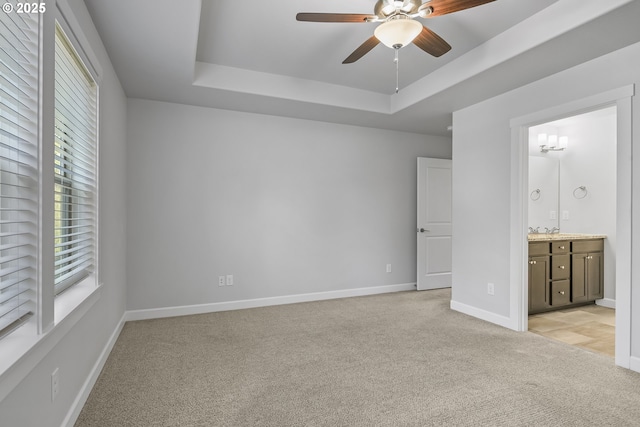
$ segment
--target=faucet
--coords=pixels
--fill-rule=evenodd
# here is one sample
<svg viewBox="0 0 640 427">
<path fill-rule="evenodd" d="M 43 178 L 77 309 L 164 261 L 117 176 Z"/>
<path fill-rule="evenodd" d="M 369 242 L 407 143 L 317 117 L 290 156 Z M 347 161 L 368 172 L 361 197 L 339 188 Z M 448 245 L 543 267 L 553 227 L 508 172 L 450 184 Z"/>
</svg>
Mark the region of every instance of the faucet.
<svg viewBox="0 0 640 427">
<path fill-rule="evenodd" d="M 545 233 L 550 234 L 552 234 L 560 231 L 560 229 L 556 227 L 551 228 L 553 229 L 547 229 L 549 228 L 545 227 Z"/>
<path fill-rule="evenodd" d="M 534 227 L 529 227 L 529 233 L 537 233 L 541 232 L 539 231 L 539 227 L 533 228 Z"/>
</svg>

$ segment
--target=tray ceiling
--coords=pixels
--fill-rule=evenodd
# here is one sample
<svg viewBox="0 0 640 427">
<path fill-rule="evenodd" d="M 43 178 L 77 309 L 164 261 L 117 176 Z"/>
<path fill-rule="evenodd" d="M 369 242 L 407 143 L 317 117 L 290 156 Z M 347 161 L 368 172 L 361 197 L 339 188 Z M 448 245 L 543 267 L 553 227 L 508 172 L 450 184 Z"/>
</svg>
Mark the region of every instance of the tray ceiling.
<svg viewBox="0 0 640 427">
<path fill-rule="evenodd" d="M 84 0 L 106 48 L 127 96 L 211 107 L 429 134 L 447 135 L 452 111 L 506 91 L 640 40 L 640 28 L 632 18 L 640 14 L 639 0 L 500 0 L 467 10 L 420 21 L 451 44 L 452 50 L 438 59 L 411 45 L 400 50 L 400 92 L 395 94 L 395 67 L 392 50 L 380 44 L 356 63 L 343 66 L 341 61 L 373 33 L 376 23 L 357 24 L 297 22 L 294 15 L 301 12 L 372 13 L 375 0 L 294 0 L 233 2 L 212 0 L 108 0 Z"/>
</svg>

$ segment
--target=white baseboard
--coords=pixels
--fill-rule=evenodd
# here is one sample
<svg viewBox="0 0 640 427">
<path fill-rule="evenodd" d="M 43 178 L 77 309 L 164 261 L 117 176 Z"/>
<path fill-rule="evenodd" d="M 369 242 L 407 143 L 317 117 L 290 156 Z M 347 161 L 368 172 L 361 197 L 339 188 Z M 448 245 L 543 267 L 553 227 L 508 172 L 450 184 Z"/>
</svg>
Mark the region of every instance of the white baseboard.
<svg viewBox="0 0 640 427">
<path fill-rule="evenodd" d="M 596 300 L 596 304 L 607 308 L 615 309 L 616 307 L 616 300 L 608 298 L 606 298 L 602 299 Z"/>
<path fill-rule="evenodd" d="M 107 360 L 109 355 L 119 336 L 123 328 L 126 321 L 126 312 L 125 312 L 110 337 L 80 390 L 60 427 L 73 427 L 81 411 Z"/>
<path fill-rule="evenodd" d="M 514 326 L 512 320 L 508 317 L 503 316 L 484 310 L 471 306 L 452 300 L 450 304 L 451 309 L 494 324 L 513 330 L 518 330 Z"/>
<path fill-rule="evenodd" d="M 640 372 L 640 357 L 631 356 L 630 359 L 629 369 L 630 369 L 636 372 Z"/>
<path fill-rule="evenodd" d="M 263 298 L 184 306 L 169 307 L 152 309 L 133 310 L 125 312 L 125 320 L 130 321 L 151 319 L 208 313 L 253 308 L 279 305 L 360 296 L 415 290 L 417 285 L 414 283 L 400 284 L 322 292 Z"/>
</svg>

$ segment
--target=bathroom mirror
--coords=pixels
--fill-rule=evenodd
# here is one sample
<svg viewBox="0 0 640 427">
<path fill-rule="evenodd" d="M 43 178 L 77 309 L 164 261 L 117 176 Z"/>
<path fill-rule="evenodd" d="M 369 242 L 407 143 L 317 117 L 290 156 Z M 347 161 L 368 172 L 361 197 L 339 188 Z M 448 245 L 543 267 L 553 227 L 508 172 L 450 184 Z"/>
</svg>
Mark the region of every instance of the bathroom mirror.
<svg viewBox="0 0 640 427">
<path fill-rule="evenodd" d="M 529 127 L 529 178 L 527 198 L 528 202 L 528 226 L 543 232 L 556 228 L 566 233 L 589 233 L 615 235 L 615 209 L 608 208 L 616 205 L 616 106 L 611 106 L 585 113 Z"/>
<path fill-rule="evenodd" d="M 559 208 L 559 172 L 560 164 L 557 158 L 529 156 L 529 181 L 528 204 L 529 208 L 528 217 L 529 227 L 544 232 L 546 228 L 550 230 L 555 227 L 559 228 L 558 214 Z"/>
</svg>

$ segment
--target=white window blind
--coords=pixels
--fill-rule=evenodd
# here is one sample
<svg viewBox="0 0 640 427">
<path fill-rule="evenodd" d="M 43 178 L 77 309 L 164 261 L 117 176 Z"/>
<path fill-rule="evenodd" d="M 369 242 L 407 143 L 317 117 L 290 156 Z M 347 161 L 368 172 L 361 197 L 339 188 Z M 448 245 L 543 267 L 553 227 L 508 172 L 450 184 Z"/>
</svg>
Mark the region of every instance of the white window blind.
<svg viewBox="0 0 640 427">
<path fill-rule="evenodd" d="M 97 85 L 71 45 L 61 28 L 57 25 L 55 41 L 55 151 L 54 155 L 55 191 L 55 218 L 54 222 L 55 248 L 55 293 L 59 293 L 94 273 L 96 261 L 97 199 Z"/>
<path fill-rule="evenodd" d="M 1 12 L 0 17 L 0 336 L 4 335 L 23 323 L 35 310 L 37 274 L 38 218 L 38 138 L 37 130 L 38 110 L 38 15 Z"/>
</svg>

